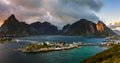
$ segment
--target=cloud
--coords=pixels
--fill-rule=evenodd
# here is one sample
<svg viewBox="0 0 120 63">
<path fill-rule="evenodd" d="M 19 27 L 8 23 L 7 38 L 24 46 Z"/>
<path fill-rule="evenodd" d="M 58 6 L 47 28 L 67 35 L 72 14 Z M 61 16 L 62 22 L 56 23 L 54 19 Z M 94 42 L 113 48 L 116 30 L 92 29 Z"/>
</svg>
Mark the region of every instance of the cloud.
<svg viewBox="0 0 120 63">
<path fill-rule="evenodd" d="M 19 20 L 24 21 L 28 23 L 31 23 L 35 21 L 39 21 L 43 22 L 43 21 L 47 20 L 53 24 L 61 26 L 65 24 L 70 23 L 70 24 L 78 20 L 84 18 L 95 22 L 100 19 L 99 18 L 99 17 L 95 15 L 101 10 L 102 4 L 100 1 L 96 0 L 0 0 L 0 1 L 4 3 L 1 4 L 0 2 L 0 12 L 4 11 L 2 15 L 6 15 L 7 14 L 3 14 L 6 13 L 10 15 L 11 14 L 15 14 Z"/>
<path fill-rule="evenodd" d="M 46 6 L 48 7 L 48 9 L 52 15 L 54 17 L 60 20 L 64 23 L 71 23 L 82 18 L 85 18 L 92 21 L 95 21 L 99 19 L 95 14 L 96 13 L 100 11 L 101 7 L 102 7 L 101 2 L 97 2 L 94 0 L 58 0 L 54 1 L 49 1 L 50 5 L 49 3 L 50 7 Z"/>
<path fill-rule="evenodd" d="M 9 9 L 10 6 L 7 5 L 2 1 L 0 0 L 0 16 L 2 17 L 8 14 L 9 14 L 10 7 Z"/>
<path fill-rule="evenodd" d="M 8 0 L 9 2 L 15 4 L 13 5 L 22 6 L 29 9 L 35 9 L 40 7 L 42 2 L 41 0 Z"/>
<path fill-rule="evenodd" d="M 120 30 L 120 21 L 119 21 L 117 22 L 116 22 L 113 24 L 112 25 L 111 23 L 107 26 L 114 30 Z"/>
</svg>

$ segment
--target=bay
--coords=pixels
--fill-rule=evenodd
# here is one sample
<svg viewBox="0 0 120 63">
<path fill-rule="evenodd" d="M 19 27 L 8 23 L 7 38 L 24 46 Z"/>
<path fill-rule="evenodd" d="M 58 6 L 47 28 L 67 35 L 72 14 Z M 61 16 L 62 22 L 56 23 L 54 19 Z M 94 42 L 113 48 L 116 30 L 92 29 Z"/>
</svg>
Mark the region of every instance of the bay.
<svg viewBox="0 0 120 63">
<path fill-rule="evenodd" d="M 36 53 L 24 53 L 16 50 L 19 48 L 21 48 L 29 44 L 33 41 L 36 43 L 48 41 L 51 42 L 60 42 L 60 41 L 68 43 L 77 42 L 87 43 L 91 43 L 98 44 L 105 40 L 105 38 L 92 38 L 88 37 L 72 36 L 63 36 L 55 35 L 53 36 L 36 36 L 24 37 L 20 37 L 16 39 L 22 40 L 24 40 L 19 43 L 13 42 L 4 43 L 0 43 L 0 63 L 78 63 L 83 60 L 94 55 L 103 51 L 107 48 L 103 47 L 95 46 L 82 46 L 81 48 L 77 48 L 68 50 L 58 51 L 46 52 L 42 53 L 44 52 Z"/>
</svg>

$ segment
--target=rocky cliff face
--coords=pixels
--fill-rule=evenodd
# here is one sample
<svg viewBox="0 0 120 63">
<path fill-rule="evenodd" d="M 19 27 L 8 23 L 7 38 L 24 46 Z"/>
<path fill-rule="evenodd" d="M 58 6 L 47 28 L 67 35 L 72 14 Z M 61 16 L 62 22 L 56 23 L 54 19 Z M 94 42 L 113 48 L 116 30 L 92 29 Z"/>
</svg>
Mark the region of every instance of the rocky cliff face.
<svg viewBox="0 0 120 63">
<path fill-rule="evenodd" d="M 99 36 L 99 35 L 106 36 L 112 35 L 116 35 L 112 30 L 105 25 L 102 21 L 98 21 L 98 23 L 96 25 L 97 30 L 96 35 Z"/>
<path fill-rule="evenodd" d="M 101 31 L 101 32 L 105 30 L 104 26 L 105 27 L 106 27 L 104 23 L 100 21 L 96 24 L 97 31 Z"/>
</svg>

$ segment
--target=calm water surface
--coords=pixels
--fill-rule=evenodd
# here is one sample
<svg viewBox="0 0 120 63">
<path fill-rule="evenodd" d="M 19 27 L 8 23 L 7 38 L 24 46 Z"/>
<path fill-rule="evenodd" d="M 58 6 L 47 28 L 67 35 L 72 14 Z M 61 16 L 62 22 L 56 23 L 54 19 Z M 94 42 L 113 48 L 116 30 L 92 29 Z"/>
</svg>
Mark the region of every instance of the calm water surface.
<svg viewBox="0 0 120 63">
<path fill-rule="evenodd" d="M 60 51 L 56 51 L 41 53 L 29 54 L 31 53 L 27 54 L 29 53 L 24 53 L 17 51 L 16 50 L 16 49 L 26 46 L 26 45 L 31 43 L 29 41 L 41 42 L 48 41 L 53 42 L 51 41 L 55 42 L 62 41 L 68 43 L 77 42 L 88 43 L 86 42 L 96 43 L 100 43 L 106 39 L 104 38 L 88 38 L 76 36 L 33 36 L 29 37 L 21 37 L 16 39 L 25 40 L 19 43 L 12 42 L 10 43 L 0 43 L 0 63 L 78 63 L 83 60 L 100 52 L 101 52 L 107 48 L 96 46 L 86 46 L 79 48 L 68 50 Z"/>
</svg>

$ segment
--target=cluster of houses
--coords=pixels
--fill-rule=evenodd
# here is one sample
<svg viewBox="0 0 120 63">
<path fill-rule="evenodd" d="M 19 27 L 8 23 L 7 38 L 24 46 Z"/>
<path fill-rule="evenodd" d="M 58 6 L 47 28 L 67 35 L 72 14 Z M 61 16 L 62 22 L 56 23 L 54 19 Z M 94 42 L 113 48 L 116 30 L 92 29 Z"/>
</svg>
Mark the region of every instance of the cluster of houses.
<svg viewBox="0 0 120 63">
<path fill-rule="evenodd" d="M 107 40 L 103 42 L 100 44 L 104 46 L 115 45 L 120 44 L 120 43 L 119 39 L 118 41 L 116 40 L 106 39 Z"/>
<path fill-rule="evenodd" d="M 73 42 L 72 44 L 69 44 L 64 42 L 41 42 L 41 43 L 37 43 L 37 44 L 35 44 L 35 47 L 33 47 L 31 48 L 31 46 L 27 46 L 27 47 L 25 47 L 25 48 L 21 49 L 23 52 L 46 52 L 46 51 L 58 51 L 58 50 L 68 50 L 68 49 L 72 49 L 72 48 L 79 48 L 82 43 L 80 41 L 79 43 Z M 42 46 L 41 48 L 40 46 Z M 38 48 L 36 48 L 37 46 Z M 30 48 L 31 48 L 31 49 Z"/>
</svg>

